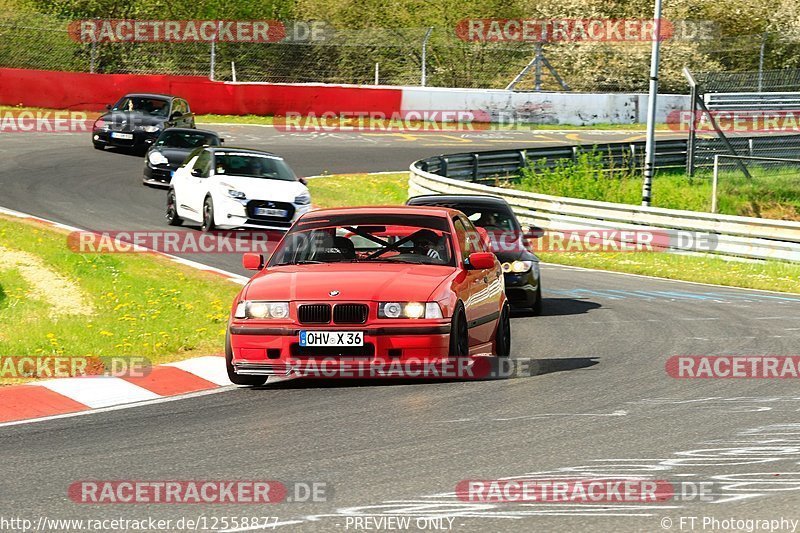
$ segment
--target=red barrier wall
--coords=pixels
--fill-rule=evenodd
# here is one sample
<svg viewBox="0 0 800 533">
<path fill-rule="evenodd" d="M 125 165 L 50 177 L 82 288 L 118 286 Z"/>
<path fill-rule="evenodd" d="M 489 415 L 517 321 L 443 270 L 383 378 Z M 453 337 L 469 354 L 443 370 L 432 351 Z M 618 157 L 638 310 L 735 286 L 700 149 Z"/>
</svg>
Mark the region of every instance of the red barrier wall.
<svg viewBox="0 0 800 533">
<path fill-rule="evenodd" d="M 329 85 L 251 84 L 237 84 L 211 81 L 204 77 L 186 76 L 116 74 L 99 74 L 0 68 L 0 104 L 50 108 L 101 111 L 108 104 L 116 102 L 124 93 L 151 92 L 176 95 L 187 99 L 194 112 L 199 114 L 264 115 L 284 115 L 288 112 L 321 114 L 325 112 L 380 112 L 390 114 L 401 110 L 402 89 L 395 89 Z"/>
</svg>

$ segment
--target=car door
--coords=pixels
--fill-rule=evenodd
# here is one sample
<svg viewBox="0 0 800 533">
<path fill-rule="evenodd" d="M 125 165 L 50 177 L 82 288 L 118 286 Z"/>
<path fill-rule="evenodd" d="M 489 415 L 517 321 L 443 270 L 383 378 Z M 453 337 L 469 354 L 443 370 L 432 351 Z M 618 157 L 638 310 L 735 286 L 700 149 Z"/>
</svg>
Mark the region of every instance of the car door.
<svg viewBox="0 0 800 533">
<path fill-rule="evenodd" d="M 464 304 L 468 327 L 479 319 L 481 311 L 476 297 L 476 293 L 480 288 L 479 280 L 482 279 L 482 272 L 468 268 L 465 268 L 454 288 L 459 298 Z M 455 241 L 454 246 L 460 250 L 462 264 L 458 266 L 463 268 L 470 252 L 468 240 L 467 229 L 462 219 L 456 216 L 452 220 L 455 232 Z M 469 328 L 470 347 L 483 342 L 476 334 L 478 332 L 473 328 Z"/>
<path fill-rule="evenodd" d="M 186 178 L 187 182 L 186 208 L 192 212 L 192 217 L 202 221 L 202 208 L 205 197 L 208 190 L 208 182 L 213 165 L 213 154 L 208 150 L 203 150 L 199 155 Z"/>
<path fill-rule="evenodd" d="M 195 123 L 194 116 L 191 110 L 187 101 L 183 99 L 179 99 L 182 115 L 182 127 L 191 128 L 195 128 Z"/>
<path fill-rule="evenodd" d="M 503 292 L 503 284 L 502 273 L 499 268 L 489 268 L 491 269 L 469 270 L 475 274 L 473 282 L 472 297 L 476 318 L 469 323 L 470 329 L 470 336 L 480 343 L 489 342 L 493 336 L 500 308 Z M 466 230 L 466 251 L 467 257 L 471 254 L 477 252 L 492 252 L 486 244 L 470 220 L 462 216 L 458 216 Z"/>
</svg>

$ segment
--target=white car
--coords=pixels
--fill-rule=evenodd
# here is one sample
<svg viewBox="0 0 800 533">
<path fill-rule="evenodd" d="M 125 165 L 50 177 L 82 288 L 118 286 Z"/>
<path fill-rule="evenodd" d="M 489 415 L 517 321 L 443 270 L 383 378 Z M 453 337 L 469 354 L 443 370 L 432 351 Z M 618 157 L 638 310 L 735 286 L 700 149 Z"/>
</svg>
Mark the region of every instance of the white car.
<svg viewBox="0 0 800 533">
<path fill-rule="evenodd" d="M 281 157 L 267 152 L 218 146 L 200 148 L 191 154 L 183 165 L 176 170 L 171 180 L 168 194 L 166 217 L 170 225 L 179 225 L 185 220 L 201 223 L 203 232 L 215 229 L 252 228 L 286 230 L 303 214 L 311 209 L 311 197 L 308 189 Z"/>
</svg>

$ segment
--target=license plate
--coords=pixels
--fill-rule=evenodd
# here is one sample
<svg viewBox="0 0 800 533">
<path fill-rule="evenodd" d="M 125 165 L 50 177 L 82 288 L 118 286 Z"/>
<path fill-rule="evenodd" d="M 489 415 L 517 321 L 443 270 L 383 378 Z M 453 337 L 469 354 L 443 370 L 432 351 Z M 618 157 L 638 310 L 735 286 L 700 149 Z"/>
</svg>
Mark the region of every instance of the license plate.
<svg viewBox="0 0 800 533">
<path fill-rule="evenodd" d="M 363 346 L 363 332 L 343 331 L 300 331 L 299 341 L 301 346 L 348 347 L 359 347 Z"/>
<path fill-rule="evenodd" d="M 278 217 L 285 217 L 289 214 L 287 210 L 270 208 L 257 207 L 254 211 L 255 215 L 259 216 Z"/>
<path fill-rule="evenodd" d="M 120 139 L 129 140 L 133 139 L 133 134 L 129 133 L 112 132 L 111 135 L 112 138 Z"/>
</svg>

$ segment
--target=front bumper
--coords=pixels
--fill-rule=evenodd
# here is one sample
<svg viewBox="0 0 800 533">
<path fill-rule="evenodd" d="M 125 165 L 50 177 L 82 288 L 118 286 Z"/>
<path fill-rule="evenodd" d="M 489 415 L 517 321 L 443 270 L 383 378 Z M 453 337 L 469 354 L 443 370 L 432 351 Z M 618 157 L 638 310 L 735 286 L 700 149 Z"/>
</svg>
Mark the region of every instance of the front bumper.
<svg viewBox="0 0 800 533">
<path fill-rule="evenodd" d="M 250 375 L 289 375 L 298 364 L 302 368 L 327 366 L 343 371 L 378 373 L 398 364 L 411 369 L 417 364 L 429 364 L 448 360 L 450 324 L 448 320 L 421 325 L 395 326 L 355 326 L 342 324 L 335 327 L 315 327 L 311 325 L 296 325 L 276 326 L 234 323 L 230 327 L 230 335 L 233 367 L 237 374 Z M 328 331 L 362 331 L 364 335 L 363 347 L 344 348 L 336 347 L 300 347 L 299 342 L 300 330 Z"/>
<path fill-rule="evenodd" d="M 290 218 L 283 219 L 274 217 L 268 217 L 258 218 L 251 215 L 252 211 L 247 208 L 248 203 L 254 201 L 249 199 L 240 201 L 226 198 L 219 207 L 215 203 L 215 216 L 217 228 L 226 229 L 242 228 L 259 229 L 266 229 L 284 231 L 288 230 L 299 217 L 311 210 L 311 205 L 283 204 L 281 205 L 291 205 L 293 212 Z"/>
<path fill-rule="evenodd" d="M 154 166 L 147 162 L 146 162 L 143 175 L 143 183 L 149 185 L 166 187 L 170 184 L 172 177 L 172 173 L 178 168 L 165 165 Z"/>
<path fill-rule="evenodd" d="M 148 140 L 155 141 L 158 137 L 161 131 L 151 133 L 142 131 L 124 131 L 94 130 L 92 134 L 92 139 L 94 143 L 123 148 L 139 148 L 146 145 Z M 120 133 L 133 136 L 131 139 L 125 139 L 115 138 L 111 133 Z"/>
<path fill-rule="evenodd" d="M 508 272 L 504 273 L 505 290 L 507 299 L 512 307 L 526 308 L 531 307 L 535 304 L 537 297 L 537 290 L 539 282 L 538 276 L 535 274 L 536 266 L 529 271 L 521 273 Z"/>
</svg>

